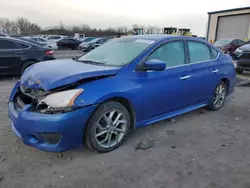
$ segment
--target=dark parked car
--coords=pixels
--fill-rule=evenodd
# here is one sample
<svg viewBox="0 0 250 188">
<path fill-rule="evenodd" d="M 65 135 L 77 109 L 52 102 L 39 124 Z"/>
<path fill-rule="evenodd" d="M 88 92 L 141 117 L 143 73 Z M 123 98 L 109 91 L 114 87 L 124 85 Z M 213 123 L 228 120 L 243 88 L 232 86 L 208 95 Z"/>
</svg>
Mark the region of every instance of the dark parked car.
<svg viewBox="0 0 250 188">
<path fill-rule="evenodd" d="M 236 50 L 233 54 L 233 59 L 235 60 L 236 72 L 240 74 L 242 74 L 244 70 L 245 71 L 250 71 L 250 44 L 246 44 L 242 46 L 236 49 Z"/>
<path fill-rule="evenodd" d="M 66 38 L 64 39 L 63 39 L 57 42 L 57 45 L 59 49 L 62 48 L 69 48 L 73 50 L 77 49 L 79 45 L 81 42 L 78 40 L 71 38 Z"/>
<path fill-rule="evenodd" d="M 95 45 L 101 46 L 100 45 L 104 44 L 107 40 L 106 38 L 96 38 L 88 42 L 84 42 L 80 44 L 78 48 L 81 50 L 86 51 L 90 51 L 94 49 L 94 48 L 98 46 Z"/>
<path fill-rule="evenodd" d="M 18 37 L 18 39 L 31 43 L 44 47 L 47 47 L 47 44 L 45 43 L 40 42 L 36 41 L 29 37 Z"/>
<path fill-rule="evenodd" d="M 239 39 L 222 39 L 224 40 L 219 40 L 214 43 L 214 47 L 215 46 L 220 49 L 223 53 L 232 55 L 235 50 L 239 47 L 245 44 L 245 42 L 243 40 Z"/>
<path fill-rule="evenodd" d="M 101 38 L 103 39 L 98 41 L 94 44 L 94 48 L 101 46 L 103 44 L 109 40 L 111 39 L 107 38 Z"/>
<path fill-rule="evenodd" d="M 0 32 L 0 37 L 6 37 L 9 36 L 5 34 L 1 34 Z"/>
<path fill-rule="evenodd" d="M 43 38 L 39 37 L 26 37 L 41 44 L 46 45 L 47 45 L 47 40 Z"/>
<path fill-rule="evenodd" d="M 96 38 L 94 37 L 86 37 L 78 41 L 81 41 L 81 43 L 85 42 L 89 42 L 94 39 Z"/>
<path fill-rule="evenodd" d="M 42 62 L 31 67 L 22 75 L 21 80 L 16 83 L 9 98 L 8 109 L 12 130 L 26 144 L 45 151 L 60 152 L 75 148 L 84 144 L 95 151 L 102 152 L 108 152 L 118 148 L 130 133 L 135 129 L 206 106 L 213 110 L 218 110 L 223 106 L 227 96 L 233 93 L 236 81 L 235 72 L 231 57 L 221 52 L 212 45 L 201 39 L 192 37 L 169 35 L 135 35 L 137 36 L 123 37 L 112 40 L 76 59 L 57 60 L 52 62 Z"/>
<path fill-rule="evenodd" d="M 43 47 L 34 43 L 27 42 L 27 41 L 9 37 L 0 37 L 0 75 L 15 75 L 22 74 L 25 70 L 26 68 L 35 63 L 42 61 L 55 59 L 53 55 L 54 53 L 51 49 Z"/>
</svg>

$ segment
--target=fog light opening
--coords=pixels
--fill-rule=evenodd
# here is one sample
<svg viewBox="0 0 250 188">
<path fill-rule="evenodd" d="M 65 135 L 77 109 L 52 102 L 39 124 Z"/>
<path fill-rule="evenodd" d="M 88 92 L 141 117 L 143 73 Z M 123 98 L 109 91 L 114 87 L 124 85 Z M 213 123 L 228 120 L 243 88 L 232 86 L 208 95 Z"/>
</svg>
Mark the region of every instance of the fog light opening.
<svg viewBox="0 0 250 188">
<path fill-rule="evenodd" d="M 61 137 L 61 133 L 41 133 L 41 135 L 43 139 L 46 143 L 52 144 L 56 144 L 60 141 Z"/>
</svg>

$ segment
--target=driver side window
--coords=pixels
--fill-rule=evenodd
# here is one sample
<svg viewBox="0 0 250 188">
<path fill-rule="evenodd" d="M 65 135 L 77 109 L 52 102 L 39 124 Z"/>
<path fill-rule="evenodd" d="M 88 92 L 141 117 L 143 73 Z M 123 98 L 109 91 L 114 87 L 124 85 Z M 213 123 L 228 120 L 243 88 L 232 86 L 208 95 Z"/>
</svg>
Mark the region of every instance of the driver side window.
<svg viewBox="0 0 250 188">
<path fill-rule="evenodd" d="M 161 60 L 165 62 L 166 62 L 166 67 L 172 67 L 182 65 L 186 64 L 185 63 L 185 57 L 184 42 L 180 41 L 176 41 L 178 42 L 169 42 L 165 44 L 164 44 L 158 48 L 149 55 L 148 60 L 155 59 Z"/>
</svg>

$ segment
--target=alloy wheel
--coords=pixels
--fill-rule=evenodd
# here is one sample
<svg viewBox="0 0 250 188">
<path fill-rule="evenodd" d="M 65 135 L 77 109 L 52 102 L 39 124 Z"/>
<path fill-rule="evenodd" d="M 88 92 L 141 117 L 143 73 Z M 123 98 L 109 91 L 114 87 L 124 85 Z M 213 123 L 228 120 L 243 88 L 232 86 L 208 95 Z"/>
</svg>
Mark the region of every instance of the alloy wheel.
<svg viewBox="0 0 250 188">
<path fill-rule="evenodd" d="M 226 95 L 226 88 L 224 84 L 219 84 L 216 89 L 215 91 L 213 103 L 215 108 L 220 108 L 224 103 Z"/>
<path fill-rule="evenodd" d="M 127 126 L 128 124 L 126 119 L 123 113 L 119 111 L 115 110 L 113 110 L 106 113 L 101 117 L 97 123 L 95 134 L 95 138 L 98 145 L 104 148 L 110 148 L 116 146 L 123 138 L 124 137 L 127 130 Z"/>
</svg>

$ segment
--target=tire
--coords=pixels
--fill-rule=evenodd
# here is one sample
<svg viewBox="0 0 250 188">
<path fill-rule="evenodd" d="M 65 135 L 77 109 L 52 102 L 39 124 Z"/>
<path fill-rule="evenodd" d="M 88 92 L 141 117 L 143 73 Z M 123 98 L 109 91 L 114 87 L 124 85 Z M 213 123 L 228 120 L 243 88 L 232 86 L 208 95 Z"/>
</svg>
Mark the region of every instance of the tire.
<svg viewBox="0 0 250 188">
<path fill-rule="evenodd" d="M 243 73 L 243 70 L 237 69 L 236 67 L 236 73 L 241 74 Z"/>
<path fill-rule="evenodd" d="M 209 109 L 213 111 L 216 111 L 220 109 L 224 104 L 226 99 L 227 91 L 228 91 L 227 84 L 225 82 L 221 81 L 216 87 L 213 93 L 213 96 L 211 102 L 208 106 Z M 220 90 L 223 89 L 223 93 L 222 91 L 219 95 L 219 90 Z M 216 102 L 217 100 L 217 104 Z"/>
<path fill-rule="evenodd" d="M 36 63 L 35 61 L 26 61 L 22 66 L 20 71 L 21 75 L 22 75 L 27 68 L 32 65 Z"/>
<path fill-rule="evenodd" d="M 119 103 L 114 101 L 109 101 L 100 105 L 95 111 L 88 122 L 85 133 L 85 142 L 88 147 L 93 150 L 97 152 L 102 153 L 109 152 L 119 147 L 123 142 L 127 136 L 129 132 L 131 124 L 130 119 L 130 115 L 126 107 Z"/>
</svg>

